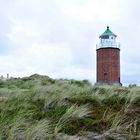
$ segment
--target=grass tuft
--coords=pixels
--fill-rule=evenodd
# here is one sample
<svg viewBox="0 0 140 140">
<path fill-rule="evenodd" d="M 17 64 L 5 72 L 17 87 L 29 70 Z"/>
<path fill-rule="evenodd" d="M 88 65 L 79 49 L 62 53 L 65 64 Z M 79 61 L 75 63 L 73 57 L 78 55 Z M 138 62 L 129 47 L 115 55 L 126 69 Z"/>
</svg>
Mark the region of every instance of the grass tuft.
<svg viewBox="0 0 140 140">
<path fill-rule="evenodd" d="M 113 129 L 117 129 L 123 133 L 127 134 L 127 138 L 128 137 L 135 139 L 139 139 L 140 135 L 140 87 L 127 87 L 103 86 L 99 87 L 97 86 L 93 86 L 86 80 L 81 81 L 75 80 L 60 79 L 56 80 L 52 79 L 47 76 L 43 76 L 36 74 L 29 77 L 19 78 L 12 78 L 5 81 L 0 80 L 0 140 L 25 140 L 23 139 L 30 140 L 62 139 L 67 139 L 70 137 L 67 135 L 76 135 L 85 136 L 89 134 L 89 132 L 102 133 L 113 128 Z M 111 139 L 111 136 L 108 136 L 108 139 Z M 76 138 L 75 136 L 72 137 Z"/>
</svg>

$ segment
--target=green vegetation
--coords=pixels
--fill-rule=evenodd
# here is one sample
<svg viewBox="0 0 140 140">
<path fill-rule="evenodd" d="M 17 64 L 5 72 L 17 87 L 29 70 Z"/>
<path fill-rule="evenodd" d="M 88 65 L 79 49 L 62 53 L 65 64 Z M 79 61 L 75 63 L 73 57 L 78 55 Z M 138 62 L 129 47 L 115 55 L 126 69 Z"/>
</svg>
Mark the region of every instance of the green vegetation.
<svg viewBox="0 0 140 140">
<path fill-rule="evenodd" d="M 66 135 L 73 135 L 86 136 L 90 132 L 95 132 L 102 133 L 103 131 L 107 131 L 111 129 L 116 129 L 127 135 L 131 139 L 140 139 L 140 87 L 123 87 L 103 86 L 101 87 L 93 86 L 86 80 L 82 81 L 70 80 L 55 80 L 50 78 L 46 76 L 41 76 L 36 74 L 29 77 L 21 78 L 17 78 L 9 79 L 5 81 L 1 80 L 0 83 L 0 140 L 45 140 L 47 139 L 52 140 L 61 137 L 61 139 L 65 139 Z M 107 139 L 113 139 L 109 135 Z"/>
</svg>

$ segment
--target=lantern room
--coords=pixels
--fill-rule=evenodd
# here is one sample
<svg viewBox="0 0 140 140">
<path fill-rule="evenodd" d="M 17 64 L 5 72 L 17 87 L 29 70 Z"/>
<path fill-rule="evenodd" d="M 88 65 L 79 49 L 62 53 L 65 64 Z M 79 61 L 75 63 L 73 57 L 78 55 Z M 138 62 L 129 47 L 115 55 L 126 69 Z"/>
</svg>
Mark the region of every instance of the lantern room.
<svg viewBox="0 0 140 140">
<path fill-rule="evenodd" d="M 101 35 L 99 36 L 100 40 L 100 43 L 96 45 L 97 49 L 102 48 L 110 47 L 115 48 L 120 48 L 120 44 L 116 42 L 116 39 L 117 35 L 116 35 L 112 32 L 110 30 L 108 25 L 107 28 L 105 32 Z"/>
</svg>

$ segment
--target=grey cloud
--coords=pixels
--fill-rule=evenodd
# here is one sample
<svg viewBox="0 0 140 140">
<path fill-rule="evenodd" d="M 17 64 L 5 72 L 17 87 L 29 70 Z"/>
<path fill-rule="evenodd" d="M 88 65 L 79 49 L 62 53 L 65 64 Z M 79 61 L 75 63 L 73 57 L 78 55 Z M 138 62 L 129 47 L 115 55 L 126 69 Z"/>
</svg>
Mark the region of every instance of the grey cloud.
<svg viewBox="0 0 140 140">
<path fill-rule="evenodd" d="M 140 83 L 140 79 L 138 79 L 140 72 L 140 67 L 137 66 L 140 64 L 140 57 L 139 53 L 140 49 L 139 43 L 140 25 L 140 20 L 139 15 L 140 11 L 138 7 L 140 3 L 139 0 L 118 0 L 114 1 L 113 8 L 111 7 L 112 5 L 106 5 L 106 10 L 110 9 L 110 11 L 101 11 L 105 9 L 95 9 L 96 1 L 88 0 L 82 1 L 83 3 L 81 5 L 81 0 L 77 1 L 73 1 L 67 0 L 68 1 L 46 0 L 20 0 L 22 1 L 16 0 L 13 2 L 6 0 L 2 4 L 4 8 L 1 8 L 0 12 L 0 39 L 0 49 L 1 55 L 4 55 L 3 50 L 8 53 L 9 49 L 11 48 L 13 52 L 8 56 L 7 56 L 1 60 L 8 60 L 14 65 L 12 66 L 7 63 L 6 67 L 3 63 L 4 69 L 5 70 L 10 68 L 8 67 L 12 67 L 12 73 L 17 73 L 22 75 L 34 72 L 44 73 L 48 73 L 52 76 L 61 77 L 73 77 L 80 79 L 80 75 L 84 80 L 87 76 L 91 81 L 95 81 L 96 69 L 96 43 L 99 42 L 99 35 L 106 29 L 106 25 L 110 25 L 111 30 L 118 35 L 117 39 L 121 44 L 121 60 L 122 82 L 126 83 L 131 82 L 135 82 Z M 105 1 L 100 0 L 100 1 L 97 0 L 100 7 L 104 8 Z M 86 4 L 90 6 L 94 3 L 93 8 L 91 7 L 86 9 L 84 6 Z M 9 34 L 11 35 L 11 41 L 4 35 Z M 132 65 L 135 69 L 135 71 L 129 70 Z M 22 57 L 21 61 L 16 60 L 20 56 Z M 63 61 L 66 57 L 67 61 Z M 110 0 L 106 1 L 109 4 Z M 42 57 L 40 54 L 37 53 L 42 53 Z M 43 50 L 44 48 L 44 52 L 39 50 Z M 1 69 L 0 72 L 4 72 Z M 12 57 L 14 59 L 9 59 Z M 77 76 L 78 72 L 80 74 Z M 18 65 L 18 68 L 15 66 Z M 12 62 L 15 60 L 16 62 Z"/>
</svg>

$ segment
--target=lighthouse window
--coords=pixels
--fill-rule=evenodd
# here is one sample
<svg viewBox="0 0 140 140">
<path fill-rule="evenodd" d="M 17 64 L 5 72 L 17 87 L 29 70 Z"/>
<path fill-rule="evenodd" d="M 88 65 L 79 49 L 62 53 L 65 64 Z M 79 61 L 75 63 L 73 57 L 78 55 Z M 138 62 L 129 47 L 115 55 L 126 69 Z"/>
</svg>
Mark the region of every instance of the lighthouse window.
<svg viewBox="0 0 140 140">
<path fill-rule="evenodd" d="M 109 39 L 109 36 L 107 35 L 105 35 L 101 38 L 104 39 Z"/>
<path fill-rule="evenodd" d="M 113 37 L 110 38 L 113 39 Z"/>
</svg>

